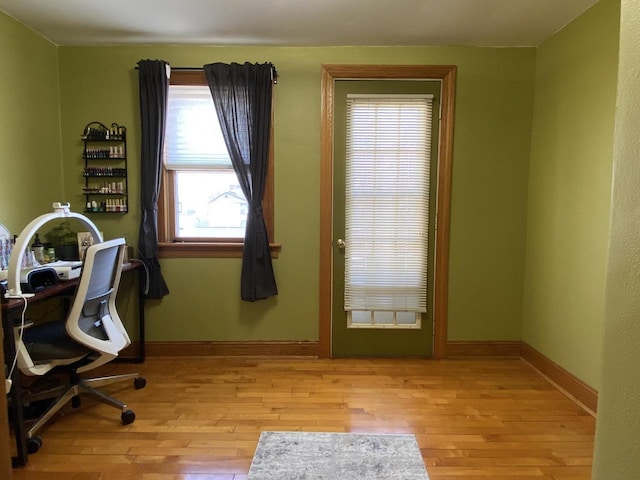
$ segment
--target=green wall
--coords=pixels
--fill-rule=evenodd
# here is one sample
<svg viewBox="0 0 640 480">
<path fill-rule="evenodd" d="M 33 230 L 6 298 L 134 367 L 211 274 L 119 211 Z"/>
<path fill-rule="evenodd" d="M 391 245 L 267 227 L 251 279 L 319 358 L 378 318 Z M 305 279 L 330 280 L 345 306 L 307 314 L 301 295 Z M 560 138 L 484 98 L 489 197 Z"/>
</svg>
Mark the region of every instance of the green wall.
<svg viewBox="0 0 640 480">
<path fill-rule="evenodd" d="M 62 177 L 60 138 L 58 76 L 58 49 L 49 42 L 0 12 L 0 70 L 2 77 L 0 89 L 0 221 L 13 233 L 18 234 L 30 219 L 43 213 L 50 212 L 53 201 L 64 201 Z"/>
<path fill-rule="evenodd" d="M 593 479 L 634 480 L 640 467 L 640 432 L 638 363 L 640 259 L 636 234 L 640 229 L 637 113 L 640 107 L 637 67 L 640 63 L 640 0 L 622 0 L 622 23 L 617 19 L 619 0 L 603 0 L 537 49 L 440 48 L 350 48 L 56 47 L 0 12 L 0 67 L 4 73 L 0 85 L 0 221 L 14 231 L 61 199 L 80 205 L 80 132 L 88 121 L 118 122 L 129 126 L 133 154 L 132 177 L 137 180 L 138 118 L 135 64 L 139 58 L 163 58 L 178 66 L 196 66 L 209 61 L 274 61 L 282 74 L 276 91 L 276 241 L 283 243 L 281 258 L 275 261 L 281 295 L 273 299 L 248 305 L 237 300 L 239 260 L 163 260 L 163 268 L 173 294 L 149 306 L 149 337 L 154 340 L 207 339 L 316 339 L 317 334 L 319 99 L 319 64 L 326 63 L 443 63 L 459 65 L 451 231 L 450 340 L 522 339 L 600 391 Z M 111 221 L 96 217 L 108 236 L 126 234 L 134 244 L 137 237 L 137 191 L 132 191 L 132 213 Z M 614 118 L 618 27 L 621 31 L 618 111 Z M 613 202 L 608 198 L 613 169 Z M 607 257 L 608 221 L 612 226 Z"/>
<path fill-rule="evenodd" d="M 529 182 L 528 218 L 522 340 L 598 390 L 602 357 L 602 332 L 610 199 L 618 50 L 619 0 L 603 0 L 566 28 L 538 47 Z"/>
<path fill-rule="evenodd" d="M 162 259 L 161 263 L 171 294 L 160 301 L 148 302 L 148 340 L 314 340 L 318 338 L 320 68 L 323 63 L 408 64 L 456 64 L 458 68 L 453 183 L 449 320 L 450 338 L 464 340 L 518 340 L 520 332 L 527 177 L 536 49 L 510 48 L 498 49 L 480 48 L 346 47 L 310 48 L 282 47 L 128 46 L 124 47 L 63 47 L 59 48 L 62 137 L 65 188 L 75 205 L 82 205 L 81 182 L 80 133 L 88 121 L 116 122 L 128 126 L 131 173 L 131 214 L 114 218 L 94 217 L 108 236 L 126 233 L 128 238 L 137 239 L 138 209 L 138 183 L 139 122 L 136 62 L 143 58 L 161 58 L 176 66 L 197 66 L 216 61 L 271 61 L 278 67 L 279 79 L 275 91 L 275 241 L 283 245 L 275 266 L 280 296 L 251 305 L 239 301 L 239 259 Z"/>
<path fill-rule="evenodd" d="M 640 285 L 640 244 L 637 239 L 640 228 L 640 165 L 638 161 L 640 138 L 638 127 L 638 113 L 640 109 L 640 80 L 638 76 L 640 61 L 640 0 L 622 0 L 621 7 L 620 59 L 619 66 L 618 97 L 616 119 L 610 244 L 606 288 L 604 335 L 604 362 L 596 431 L 593 480 L 636 480 L 640 471 L 640 388 L 640 376 L 637 369 L 640 364 L 640 296 L 638 292 Z"/>
<path fill-rule="evenodd" d="M 70 200 L 77 211 L 83 208 L 80 135 L 89 121 L 116 122 L 128 127 L 130 160 L 130 214 L 93 217 L 108 237 L 125 234 L 133 246 L 137 243 L 139 215 L 139 119 L 136 62 L 143 58 L 163 58 L 175 66 L 196 66 L 215 61 L 274 61 L 281 75 L 275 90 L 275 132 L 276 242 L 283 244 L 280 258 L 274 261 L 280 296 L 250 305 L 239 300 L 239 259 L 162 259 L 161 264 L 172 294 L 159 301 L 148 302 L 148 339 L 153 341 L 192 340 L 314 340 L 318 338 L 320 67 L 323 63 L 404 64 L 454 64 L 458 66 L 452 196 L 449 302 L 449 340 L 523 340 L 590 384 L 598 387 L 606 244 L 618 28 L 616 0 L 604 0 L 538 48 L 404 47 L 267 47 L 155 46 L 57 47 L 0 13 L 0 63 L 16 76 L 5 76 L 1 86 L 0 137 L 5 153 L 0 161 L 13 181 L 0 191 L 2 219 L 12 229 L 20 228 L 33 216 L 49 209 L 52 200 Z M 34 125 L 43 132 L 36 142 L 30 132 Z"/>
</svg>

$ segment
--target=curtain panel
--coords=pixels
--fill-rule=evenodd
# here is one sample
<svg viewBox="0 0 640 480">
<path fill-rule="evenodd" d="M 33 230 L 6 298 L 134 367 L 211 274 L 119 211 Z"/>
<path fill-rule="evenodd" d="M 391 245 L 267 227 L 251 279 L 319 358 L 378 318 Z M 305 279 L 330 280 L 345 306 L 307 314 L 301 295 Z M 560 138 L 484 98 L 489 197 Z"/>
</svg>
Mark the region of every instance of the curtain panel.
<svg viewBox="0 0 640 480">
<path fill-rule="evenodd" d="M 262 212 L 262 203 L 268 167 L 271 125 L 272 97 L 274 66 L 269 63 L 261 64 L 214 63 L 203 66 L 204 70 L 231 160 L 240 185 L 249 205 L 244 242 L 241 281 L 241 299 L 247 301 L 254 301 L 277 295 L 277 287 L 273 269 L 268 236 Z"/>
<path fill-rule="evenodd" d="M 169 290 L 161 272 L 158 256 L 157 206 L 160 187 L 162 168 L 162 152 L 164 140 L 165 124 L 169 82 L 169 66 L 167 62 L 160 60 L 147 60 L 138 61 L 141 122 L 141 219 L 139 233 L 138 247 L 141 259 L 145 264 L 148 274 L 147 290 L 145 294 L 146 298 L 159 299 L 168 294 Z"/>
</svg>

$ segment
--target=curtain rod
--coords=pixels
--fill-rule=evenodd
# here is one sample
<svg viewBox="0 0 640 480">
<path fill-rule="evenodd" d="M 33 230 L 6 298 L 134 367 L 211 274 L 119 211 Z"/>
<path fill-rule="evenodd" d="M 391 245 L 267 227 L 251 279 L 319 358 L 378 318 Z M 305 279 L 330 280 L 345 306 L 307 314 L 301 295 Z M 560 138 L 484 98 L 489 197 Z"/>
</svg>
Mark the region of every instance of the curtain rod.
<svg viewBox="0 0 640 480">
<path fill-rule="evenodd" d="M 203 69 L 202 65 L 201 67 L 176 67 L 170 66 L 171 70 L 175 70 L 192 71 L 201 70 Z M 137 64 L 135 67 L 135 70 L 139 70 L 139 66 Z"/>
<path fill-rule="evenodd" d="M 182 71 L 196 71 L 203 70 L 203 67 L 174 67 L 170 66 L 171 70 Z M 274 84 L 277 84 L 278 74 L 276 67 L 272 64 L 271 67 L 271 72 L 272 80 Z M 139 70 L 139 65 L 135 65 L 135 70 Z"/>
</svg>

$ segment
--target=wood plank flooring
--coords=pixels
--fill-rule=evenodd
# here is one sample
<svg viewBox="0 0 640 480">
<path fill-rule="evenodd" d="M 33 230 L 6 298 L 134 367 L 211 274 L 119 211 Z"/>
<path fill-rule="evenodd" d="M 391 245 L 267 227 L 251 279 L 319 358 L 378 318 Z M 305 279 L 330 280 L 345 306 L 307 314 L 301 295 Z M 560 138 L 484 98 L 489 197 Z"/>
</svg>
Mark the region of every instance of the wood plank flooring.
<svg viewBox="0 0 640 480">
<path fill-rule="evenodd" d="M 148 380 L 146 388 L 135 391 L 130 383 L 105 387 L 137 413 L 135 423 L 123 427 L 117 410 L 86 398 L 79 409 L 66 408 L 42 432 L 44 443 L 39 452 L 31 456 L 27 466 L 13 470 L 13 480 L 245 480 L 261 430 L 287 430 L 339 432 L 415 433 L 431 480 L 543 480 L 589 480 L 591 471 L 595 419 L 524 362 L 516 359 L 423 360 L 407 359 L 359 359 L 182 357 L 154 357 L 140 365 L 112 364 L 108 373 L 138 372 Z"/>
</svg>

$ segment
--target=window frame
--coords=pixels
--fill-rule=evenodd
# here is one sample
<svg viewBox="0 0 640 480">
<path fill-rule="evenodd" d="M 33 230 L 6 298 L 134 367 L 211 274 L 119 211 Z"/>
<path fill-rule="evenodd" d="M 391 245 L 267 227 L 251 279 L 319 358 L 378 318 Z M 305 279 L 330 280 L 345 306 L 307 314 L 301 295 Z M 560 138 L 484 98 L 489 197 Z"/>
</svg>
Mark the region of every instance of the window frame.
<svg viewBox="0 0 640 480">
<path fill-rule="evenodd" d="M 175 171 L 166 169 L 163 163 L 158 204 L 158 258 L 241 258 L 245 239 L 241 238 L 206 240 L 195 238 L 182 238 L 178 240 L 174 238 L 176 216 L 175 207 Z M 263 216 L 270 242 L 275 238 L 274 219 L 274 165 L 273 124 L 274 117 L 272 108 L 270 137 L 269 160 L 266 181 L 262 206 Z M 201 68 L 187 70 L 171 70 L 170 85 L 193 85 L 208 86 L 204 72 Z M 281 246 L 275 243 L 270 243 L 271 257 L 277 259 Z"/>
</svg>

